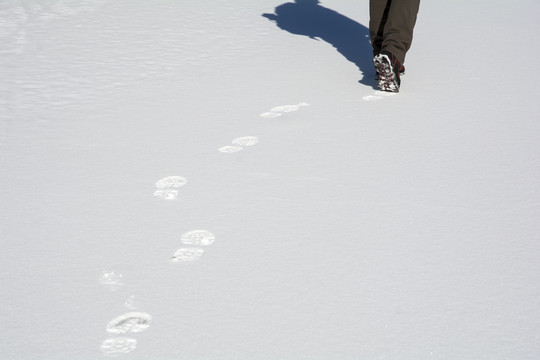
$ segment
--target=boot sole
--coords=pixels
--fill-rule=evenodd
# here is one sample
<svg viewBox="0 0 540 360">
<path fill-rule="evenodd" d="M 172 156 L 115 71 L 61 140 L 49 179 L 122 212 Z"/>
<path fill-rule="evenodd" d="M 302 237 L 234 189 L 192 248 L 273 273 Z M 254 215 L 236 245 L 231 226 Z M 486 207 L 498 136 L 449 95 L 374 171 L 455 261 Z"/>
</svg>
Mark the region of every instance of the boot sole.
<svg viewBox="0 0 540 360">
<path fill-rule="evenodd" d="M 374 58 L 374 65 L 379 75 L 378 82 L 378 87 L 380 91 L 395 92 L 395 93 L 399 92 L 399 85 L 390 64 L 390 61 L 386 55 L 379 55 Z"/>
</svg>

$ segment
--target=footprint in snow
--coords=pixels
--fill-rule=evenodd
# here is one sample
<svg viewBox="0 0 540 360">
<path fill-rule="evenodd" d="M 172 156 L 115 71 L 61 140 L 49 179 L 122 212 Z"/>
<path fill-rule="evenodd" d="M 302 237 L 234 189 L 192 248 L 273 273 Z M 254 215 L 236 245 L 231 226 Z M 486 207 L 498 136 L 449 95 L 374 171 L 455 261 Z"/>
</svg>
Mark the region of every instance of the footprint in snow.
<svg viewBox="0 0 540 360">
<path fill-rule="evenodd" d="M 309 104 L 304 102 L 305 103 L 301 103 L 294 105 L 288 105 L 278 106 L 271 109 L 267 112 L 260 114 L 260 117 L 265 118 L 275 118 L 280 116 L 285 113 L 294 112 L 292 111 L 297 111 L 303 107 L 309 106 Z"/>
<path fill-rule="evenodd" d="M 190 247 L 188 248 L 180 248 L 176 250 L 172 257 L 170 259 L 171 262 L 193 262 L 199 260 L 202 256 L 204 252 L 204 249 L 200 248 L 194 248 Z"/>
<path fill-rule="evenodd" d="M 232 143 L 236 145 L 241 146 L 247 147 L 255 145 L 259 142 L 259 139 L 257 137 L 251 136 L 248 136 L 244 137 L 240 137 L 233 140 Z"/>
<path fill-rule="evenodd" d="M 125 337 L 117 337 L 115 338 L 110 338 L 105 340 L 100 347 L 100 349 L 105 355 L 114 356 L 121 354 L 125 354 L 135 350 L 137 343 L 136 339 Z"/>
<path fill-rule="evenodd" d="M 248 147 L 256 145 L 259 141 L 258 137 L 252 136 L 244 136 L 246 137 L 241 137 L 237 138 L 232 141 L 232 145 L 225 146 L 218 149 L 219 152 L 226 153 L 234 153 L 240 151 L 244 149 L 244 147 Z"/>
<path fill-rule="evenodd" d="M 210 231 L 204 230 L 194 230 L 183 234 L 180 239 L 183 245 L 190 245 L 187 247 L 182 247 L 175 251 L 173 255 L 170 259 L 171 262 L 192 262 L 196 261 L 200 259 L 204 253 L 204 249 L 201 247 L 206 247 L 212 245 L 215 240 L 215 236 Z"/>
<path fill-rule="evenodd" d="M 169 176 L 157 181 L 155 185 L 157 189 L 154 192 L 154 196 L 164 199 L 169 200 L 173 200 L 177 198 L 179 194 L 178 188 L 182 187 L 187 183 L 187 179 L 183 177 L 179 176 Z"/>
<path fill-rule="evenodd" d="M 233 153 L 238 152 L 244 149 L 240 146 L 232 146 L 228 145 L 230 146 L 224 146 L 218 149 L 219 152 L 226 153 Z"/>
<path fill-rule="evenodd" d="M 100 351 L 107 356 L 115 356 L 132 352 L 137 347 L 137 340 L 123 335 L 133 333 L 139 333 L 145 331 L 150 325 L 152 318 L 150 315 L 144 312 L 139 312 L 131 311 L 110 320 L 106 327 L 106 332 L 114 336 L 104 340 L 100 346 Z M 101 284 L 120 286 L 122 275 L 116 273 L 112 271 L 104 271 L 100 279 Z M 127 308 L 134 309 L 139 306 L 133 294 L 124 304 Z"/>
<path fill-rule="evenodd" d="M 152 318 L 149 314 L 142 312 L 128 312 L 113 319 L 107 324 L 106 331 L 111 334 L 116 335 L 131 333 L 139 333 L 147 329 L 150 325 Z"/>
<path fill-rule="evenodd" d="M 194 230 L 186 233 L 181 236 L 181 242 L 187 245 L 204 246 L 208 246 L 214 243 L 215 237 L 210 231 L 204 230 Z"/>
<path fill-rule="evenodd" d="M 362 99 L 366 101 L 377 101 L 383 99 L 384 97 L 388 97 L 395 96 L 397 93 L 382 91 L 375 91 L 373 95 L 364 96 Z"/>
<path fill-rule="evenodd" d="M 266 112 L 261 114 L 260 113 L 260 117 L 268 119 L 273 118 L 274 118 L 278 117 L 282 115 L 281 113 Z"/>
</svg>

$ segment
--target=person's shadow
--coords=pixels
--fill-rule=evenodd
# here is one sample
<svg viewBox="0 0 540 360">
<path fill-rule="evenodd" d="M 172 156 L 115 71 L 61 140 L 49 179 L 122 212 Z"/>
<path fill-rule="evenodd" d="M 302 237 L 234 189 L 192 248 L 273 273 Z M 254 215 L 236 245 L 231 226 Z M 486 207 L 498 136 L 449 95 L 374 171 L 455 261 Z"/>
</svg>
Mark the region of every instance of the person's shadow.
<svg viewBox="0 0 540 360">
<path fill-rule="evenodd" d="M 275 22 L 278 27 L 293 34 L 304 35 L 316 40 L 321 39 L 332 45 L 341 54 L 348 60 L 356 65 L 364 75 L 360 83 L 376 88 L 374 77 L 375 72 L 372 60 L 373 54 L 369 38 L 369 30 L 363 25 L 337 12 L 319 5 L 319 0 L 295 0 L 295 2 L 285 3 L 276 7 L 273 14 L 266 13 L 261 15 Z"/>
</svg>

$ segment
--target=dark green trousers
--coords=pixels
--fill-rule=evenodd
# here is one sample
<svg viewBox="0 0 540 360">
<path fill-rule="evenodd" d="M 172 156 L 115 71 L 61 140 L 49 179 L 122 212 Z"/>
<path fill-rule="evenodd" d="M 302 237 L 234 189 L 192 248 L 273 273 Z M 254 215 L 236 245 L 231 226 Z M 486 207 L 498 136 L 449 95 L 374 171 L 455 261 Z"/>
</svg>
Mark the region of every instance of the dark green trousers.
<svg viewBox="0 0 540 360">
<path fill-rule="evenodd" d="M 374 56 L 383 51 L 388 51 L 394 55 L 403 64 L 407 52 L 411 46 L 413 37 L 413 31 L 419 10 L 420 0 L 370 0 L 370 19 L 369 26 L 371 41 L 373 48 Z"/>
</svg>

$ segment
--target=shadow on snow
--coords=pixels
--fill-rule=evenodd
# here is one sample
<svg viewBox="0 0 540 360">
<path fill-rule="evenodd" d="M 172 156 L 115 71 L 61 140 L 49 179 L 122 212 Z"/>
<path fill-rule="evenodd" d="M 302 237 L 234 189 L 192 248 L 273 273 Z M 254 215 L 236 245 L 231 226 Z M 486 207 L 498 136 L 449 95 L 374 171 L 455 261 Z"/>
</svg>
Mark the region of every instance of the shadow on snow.
<svg viewBox="0 0 540 360">
<path fill-rule="evenodd" d="M 364 75 L 360 83 L 376 88 L 374 72 L 372 49 L 369 39 L 369 31 L 367 27 L 337 12 L 319 5 L 318 0 L 295 0 L 294 3 L 285 3 L 276 7 L 273 14 L 266 13 L 261 15 L 275 22 L 278 27 L 293 34 L 303 35 L 315 40 L 321 39 L 330 44 L 349 61 L 355 64 Z"/>
</svg>

